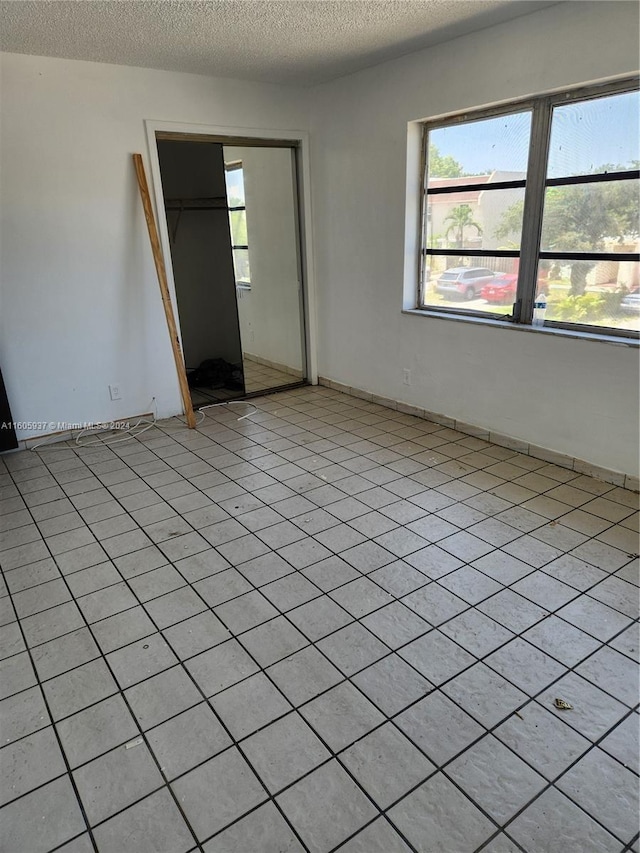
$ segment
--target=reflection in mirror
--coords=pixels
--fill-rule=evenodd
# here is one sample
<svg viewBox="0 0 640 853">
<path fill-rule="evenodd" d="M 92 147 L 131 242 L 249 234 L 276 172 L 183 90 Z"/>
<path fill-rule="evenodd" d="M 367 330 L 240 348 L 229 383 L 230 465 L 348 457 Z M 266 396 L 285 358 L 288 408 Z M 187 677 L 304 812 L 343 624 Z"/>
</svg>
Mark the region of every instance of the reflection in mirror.
<svg viewBox="0 0 640 853">
<path fill-rule="evenodd" d="M 303 334 L 294 149 L 285 148 L 223 146 L 225 172 L 245 385 L 247 394 L 300 382 L 305 378 L 305 366 Z"/>
</svg>

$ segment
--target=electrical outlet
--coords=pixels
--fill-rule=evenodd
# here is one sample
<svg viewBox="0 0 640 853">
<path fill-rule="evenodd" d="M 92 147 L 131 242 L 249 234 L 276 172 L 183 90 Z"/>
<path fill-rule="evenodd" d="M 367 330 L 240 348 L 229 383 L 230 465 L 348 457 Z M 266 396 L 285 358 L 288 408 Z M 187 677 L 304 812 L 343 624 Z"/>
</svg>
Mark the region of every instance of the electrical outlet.
<svg viewBox="0 0 640 853">
<path fill-rule="evenodd" d="M 121 393 L 121 389 L 120 384 L 117 383 L 108 385 L 110 397 L 111 401 L 117 401 L 122 399 Z"/>
<path fill-rule="evenodd" d="M 411 370 L 409 369 L 403 369 L 403 384 L 407 385 L 411 385 Z"/>
</svg>

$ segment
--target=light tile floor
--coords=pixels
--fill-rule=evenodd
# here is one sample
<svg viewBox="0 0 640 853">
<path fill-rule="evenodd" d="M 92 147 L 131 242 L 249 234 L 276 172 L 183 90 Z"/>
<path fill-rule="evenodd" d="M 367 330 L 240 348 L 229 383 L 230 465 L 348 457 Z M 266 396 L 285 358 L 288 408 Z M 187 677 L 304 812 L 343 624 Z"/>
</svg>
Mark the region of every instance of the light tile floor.
<svg viewBox="0 0 640 853">
<path fill-rule="evenodd" d="M 303 388 L 257 400 L 258 412 L 240 421 L 238 407 L 209 409 L 197 433 L 170 419 L 136 439 L 107 448 L 52 447 L 0 459 L 1 636 L 2 799 L 5 853 L 48 851 L 259 853 L 294 851 L 361 853 L 504 851 L 638 851 L 638 495 L 430 423 L 322 388 Z M 574 706 L 560 711 L 556 698 Z"/>
<path fill-rule="evenodd" d="M 243 357 L 243 369 L 245 381 L 245 385 L 247 393 L 252 393 L 278 387 L 301 383 L 302 380 L 294 375 L 280 370 L 274 367 L 262 364 L 245 355 Z"/>
</svg>

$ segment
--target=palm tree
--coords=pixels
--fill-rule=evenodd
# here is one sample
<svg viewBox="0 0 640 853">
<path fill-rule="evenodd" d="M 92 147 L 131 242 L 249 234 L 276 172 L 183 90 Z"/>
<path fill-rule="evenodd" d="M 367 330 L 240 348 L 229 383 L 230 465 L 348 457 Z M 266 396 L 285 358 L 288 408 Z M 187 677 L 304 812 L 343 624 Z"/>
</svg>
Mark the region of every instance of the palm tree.
<svg viewBox="0 0 640 853">
<path fill-rule="evenodd" d="M 482 228 L 473 218 L 473 212 L 471 207 L 467 204 L 461 204 L 452 209 L 448 216 L 443 221 L 451 223 L 445 232 L 445 238 L 448 238 L 450 233 L 454 231 L 455 239 L 455 248 L 464 248 L 464 230 L 471 227 L 476 229 L 478 235 L 482 235 Z"/>
</svg>

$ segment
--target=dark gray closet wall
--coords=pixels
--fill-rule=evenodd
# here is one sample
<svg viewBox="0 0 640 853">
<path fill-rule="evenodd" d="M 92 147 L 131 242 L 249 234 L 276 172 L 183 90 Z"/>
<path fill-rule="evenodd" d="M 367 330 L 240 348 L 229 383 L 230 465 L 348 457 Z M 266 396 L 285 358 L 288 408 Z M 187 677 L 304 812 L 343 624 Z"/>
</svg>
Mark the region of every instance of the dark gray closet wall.
<svg viewBox="0 0 640 853">
<path fill-rule="evenodd" d="M 205 359 L 222 358 L 232 364 L 241 364 L 242 357 L 227 207 L 222 146 L 217 143 L 210 143 L 158 140 L 158 149 L 165 205 L 171 208 L 182 206 L 183 210 L 167 209 L 166 213 L 171 245 L 171 255 L 185 362 L 188 368 L 195 368 Z"/>
</svg>

